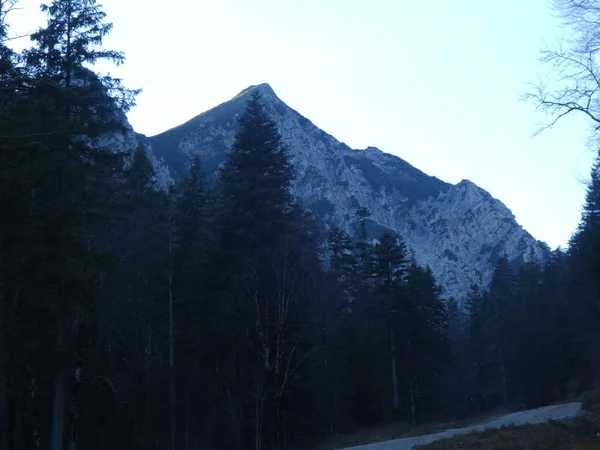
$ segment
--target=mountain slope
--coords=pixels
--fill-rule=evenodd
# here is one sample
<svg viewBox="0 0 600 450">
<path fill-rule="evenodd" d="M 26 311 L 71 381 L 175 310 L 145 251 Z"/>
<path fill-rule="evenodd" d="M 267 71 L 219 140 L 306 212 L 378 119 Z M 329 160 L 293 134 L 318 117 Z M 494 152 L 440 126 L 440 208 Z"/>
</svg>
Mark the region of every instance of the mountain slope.
<svg viewBox="0 0 600 450">
<path fill-rule="evenodd" d="M 448 295 L 462 300 L 472 282 L 485 286 L 490 281 L 494 263 L 503 252 L 513 261 L 525 260 L 530 252 L 543 261 L 550 251 L 547 245 L 537 241 L 519 225 L 508 208 L 485 191 L 467 180 L 451 185 L 424 173 L 400 158 L 371 147 L 355 151 L 317 127 L 278 98 L 268 84 L 249 87 L 230 100 L 164 133 L 144 140 L 158 160 L 164 161 L 174 179 L 180 179 L 192 157 L 198 154 L 210 178 L 214 176 L 233 143 L 239 119 L 252 92 L 260 90 L 267 111 L 277 124 L 283 140 L 290 150 L 296 172 L 294 192 L 298 199 L 326 220 L 332 220 L 352 232 L 356 227 L 354 215 L 357 206 L 367 207 L 372 214 L 369 226 L 372 238 L 376 238 L 385 227 L 397 232 L 413 251 L 417 262 L 429 265 Z"/>
</svg>

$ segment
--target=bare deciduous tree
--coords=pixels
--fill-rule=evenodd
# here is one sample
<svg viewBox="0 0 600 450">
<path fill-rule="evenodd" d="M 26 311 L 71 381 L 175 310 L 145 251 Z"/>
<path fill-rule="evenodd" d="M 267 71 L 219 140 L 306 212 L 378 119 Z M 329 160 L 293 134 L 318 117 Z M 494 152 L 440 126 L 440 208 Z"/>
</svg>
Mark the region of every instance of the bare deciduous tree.
<svg viewBox="0 0 600 450">
<path fill-rule="evenodd" d="M 600 73 L 597 59 L 600 52 L 600 3 L 594 0 L 554 0 L 554 9 L 571 32 L 570 38 L 564 38 L 558 46 L 544 48 L 540 61 L 550 68 L 552 79 L 530 84 L 532 90 L 523 97 L 534 102 L 538 110 L 546 113 L 549 118 L 548 122 L 538 130 L 538 133 L 554 126 L 560 119 L 574 112 L 582 113 L 590 119 L 595 131 L 600 130 Z"/>
<path fill-rule="evenodd" d="M 8 14 L 17 9 L 18 9 L 18 4 L 21 0 L 0 0 L 0 44 L 23 36 L 9 36 L 8 32 L 8 28 L 7 19 Z"/>
</svg>

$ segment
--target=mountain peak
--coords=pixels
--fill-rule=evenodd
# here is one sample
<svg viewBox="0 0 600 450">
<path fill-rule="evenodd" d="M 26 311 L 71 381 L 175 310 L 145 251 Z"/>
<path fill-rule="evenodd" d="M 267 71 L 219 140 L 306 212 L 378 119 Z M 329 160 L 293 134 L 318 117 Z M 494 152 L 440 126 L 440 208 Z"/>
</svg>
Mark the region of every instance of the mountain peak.
<svg viewBox="0 0 600 450">
<path fill-rule="evenodd" d="M 262 83 L 257 85 L 252 85 L 244 89 L 237 94 L 233 99 L 234 99 L 251 94 L 256 91 L 260 92 L 264 96 L 276 96 L 271 86 L 267 83 Z"/>
<path fill-rule="evenodd" d="M 460 299 L 465 297 L 472 283 L 487 286 L 493 274 L 497 254 L 506 253 L 512 261 L 521 261 L 531 249 L 543 261 L 548 250 L 522 229 L 506 206 L 469 180 L 463 180 L 453 186 L 422 172 L 397 156 L 386 153 L 375 147 L 355 151 L 329 135 L 278 98 L 268 83 L 248 86 L 234 98 L 198 116 L 182 125 L 149 140 L 153 152 L 166 163 L 176 179 L 182 179 L 192 157 L 199 156 L 209 179 L 214 180 L 234 143 L 240 116 L 253 93 L 258 91 L 263 97 L 265 110 L 276 124 L 294 164 L 295 178 L 292 188 L 295 197 L 321 220 L 337 224 L 352 235 L 356 229 L 355 212 L 357 207 L 367 205 L 372 214 L 369 234 L 374 237 L 387 228 L 398 234 L 414 252 L 419 264 L 429 266 L 448 296 Z"/>
</svg>

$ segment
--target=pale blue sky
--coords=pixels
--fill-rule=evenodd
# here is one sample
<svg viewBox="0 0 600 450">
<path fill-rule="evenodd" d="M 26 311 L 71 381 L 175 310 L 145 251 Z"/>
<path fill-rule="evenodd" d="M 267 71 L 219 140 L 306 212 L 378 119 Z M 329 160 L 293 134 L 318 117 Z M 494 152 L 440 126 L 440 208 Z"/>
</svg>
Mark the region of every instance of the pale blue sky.
<svg viewBox="0 0 600 450">
<path fill-rule="evenodd" d="M 587 178 L 593 155 L 586 147 L 588 127 L 584 117 L 572 116 L 539 137 L 531 137 L 545 117 L 534 112 L 533 105 L 518 99 L 527 89 L 526 83 L 548 73 L 537 59 L 544 42 L 554 42 L 564 34 L 560 21 L 553 16 L 549 0 L 369 0 L 107 0 L 102 3 L 115 28 L 106 45 L 126 52 L 127 64 L 110 72 L 124 78 L 128 86 L 144 88 L 128 118 L 137 131 L 153 136 L 227 100 L 249 85 L 269 82 L 280 98 L 332 135 L 354 148 L 376 147 L 399 156 L 429 174 L 453 183 L 468 178 L 504 202 L 528 231 L 551 246 L 565 245 L 578 222 L 584 195 L 583 178 Z M 44 19 L 38 11 L 39 0 L 22 0 L 23 9 L 12 16 L 13 32 L 31 31 Z"/>
</svg>

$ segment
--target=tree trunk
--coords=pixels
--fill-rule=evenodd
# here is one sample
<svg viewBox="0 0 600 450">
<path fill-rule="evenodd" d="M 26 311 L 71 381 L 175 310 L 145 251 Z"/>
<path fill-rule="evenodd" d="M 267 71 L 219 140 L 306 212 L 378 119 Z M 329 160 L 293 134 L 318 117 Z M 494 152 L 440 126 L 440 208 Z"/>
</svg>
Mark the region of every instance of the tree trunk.
<svg viewBox="0 0 600 450">
<path fill-rule="evenodd" d="M 33 374 L 31 374 L 31 400 L 32 416 L 34 424 L 33 450 L 40 450 L 41 446 L 42 412 L 38 402 L 38 384 L 37 380 Z M 13 440 L 13 447 L 15 450 L 19 448 L 18 443 L 20 442 L 19 435 L 20 437 L 22 417 L 23 403 L 22 401 L 20 408 L 17 412 L 15 423 L 15 428 L 14 433 L 15 437 Z"/>
<path fill-rule="evenodd" d="M 81 379 L 82 361 L 78 359 L 75 366 L 74 381 L 71 403 L 70 423 L 69 438 L 69 444 L 68 446 L 69 450 L 75 450 L 77 441 L 77 429 L 79 414 L 78 403 L 78 396 Z"/>
<path fill-rule="evenodd" d="M 3 296 L 2 292 L 0 292 L 0 450 L 9 450 L 9 434 L 8 411 L 8 389 L 7 385 L 8 381 L 8 360 L 7 335 L 8 326 L 7 319 L 5 298 Z M 2 289 L 1 284 L 0 289 Z"/>
<path fill-rule="evenodd" d="M 56 343 L 58 354 L 53 385 L 52 425 L 51 434 L 51 450 L 64 450 L 63 444 L 64 438 L 64 421 L 65 399 L 65 391 L 66 379 L 64 363 L 65 356 L 64 327 L 65 329 L 63 306 L 60 304 L 62 300 L 59 295 L 59 303 L 57 306 L 57 317 L 56 324 L 57 330 L 56 339 Z"/>
<path fill-rule="evenodd" d="M 191 410 L 191 396 L 188 396 L 187 405 L 186 423 L 185 428 L 185 449 L 188 450 L 190 449 L 190 440 L 189 436 L 190 432 Z"/>
<path fill-rule="evenodd" d="M 393 391 L 393 406 L 395 411 L 399 411 L 399 399 L 398 388 L 397 365 L 396 357 L 395 340 L 395 335 L 394 331 L 393 326 L 390 325 L 390 336 L 391 358 L 391 371 Z"/>
<path fill-rule="evenodd" d="M 508 397 L 506 377 L 505 370 L 505 361 L 504 357 L 502 337 L 498 331 L 496 337 L 498 340 L 498 351 L 500 359 L 500 366 L 502 389 L 502 394 L 504 405 L 508 405 Z M 501 319 L 499 309 L 498 301 L 496 296 L 493 295 L 495 312 L 496 316 L 496 320 L 500 323 Z"/>
<path fill-rule="evenodd" d="M 175 391 L 174 368 L 174 328 L 173 305 L 173 238 L 172 234 L 173 230 L 172 215 L 172 206 L 169 227 L 169 268 L 168 281 L 169 303 L 169 401 L 170 445 L 171 450 L 175 450 L 176 417 L 175 416 Z"/>
<path fill-rule="evenodd" d="M 13 416 L 12 429 L 12 450 L 19 450 L 22 446 L 21 439 L 22 427 L 22 423 L 24 416 L 23 412 L 25 399 L 20 397 L 16 402 L 12 416 Z M 32 450 L 39 450 L 39 418 L 35 413 L 35 409 L 32 415 L 34 425 L 34 429 L 32 441 Z M 32 405 L 34 409 L 35 405 L 34 391 L 32 391 Z"/>
<path fill-rule="evenodd" d="M 259 373 L 256 377 L 255 386 L 255 450 L 261 450 L 263 438 L 262 433 L 264 417 L 264 404 L 263 389 L 262 378 Z M 257 369 L 259 372 L 261 369 L 259 366 Z"/>
<path fill-rule="evenodd" d="M 507 404 L 508 406 L 508 398 L 507 385 L 505 369 L 504 358 L 504 357 L 501 345 L 500 348 L 500 358 L 502 389 L 503 399 L 505 407 Z"/>
<path fill-rule="evenodd" d="M 409 384 L 410 406 L 411 418 L 411 422 L 413 429 L 416 425 L 416 409 L 415 390 L 414 381 L 411 377 Z"/>
</svg>

